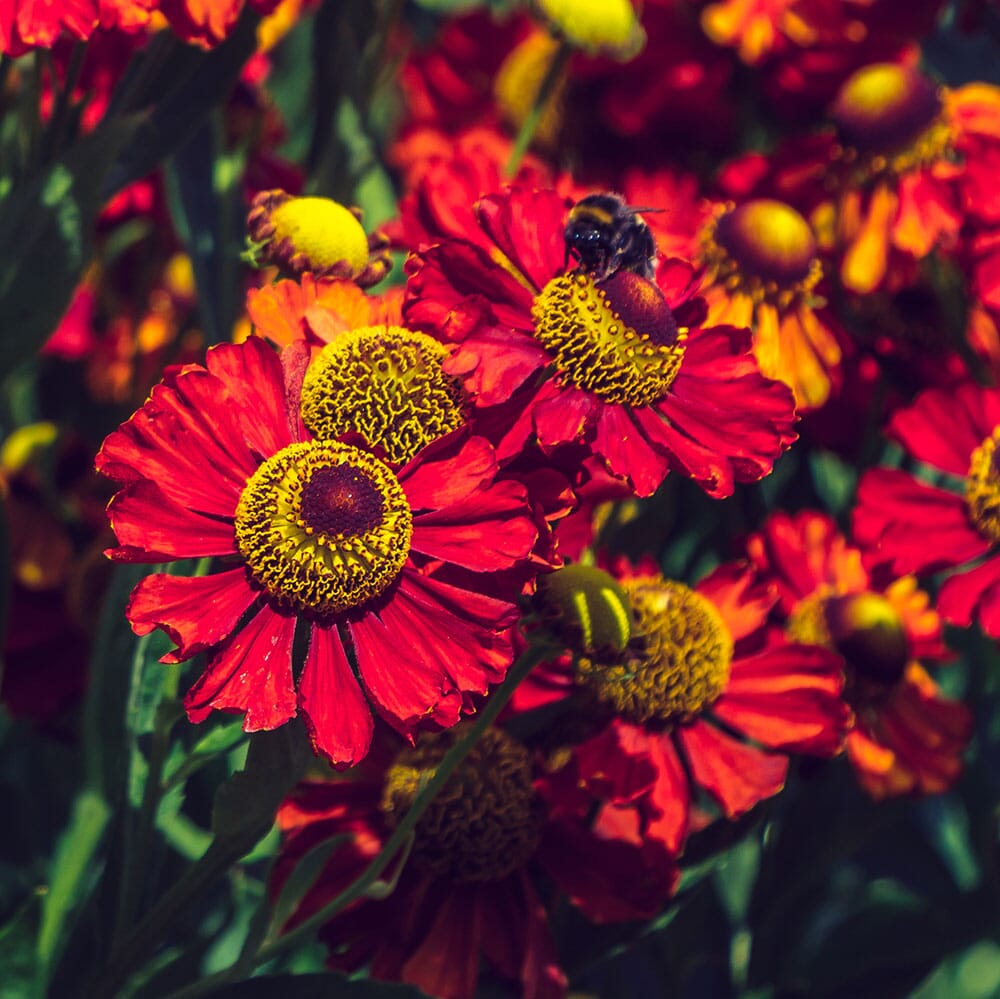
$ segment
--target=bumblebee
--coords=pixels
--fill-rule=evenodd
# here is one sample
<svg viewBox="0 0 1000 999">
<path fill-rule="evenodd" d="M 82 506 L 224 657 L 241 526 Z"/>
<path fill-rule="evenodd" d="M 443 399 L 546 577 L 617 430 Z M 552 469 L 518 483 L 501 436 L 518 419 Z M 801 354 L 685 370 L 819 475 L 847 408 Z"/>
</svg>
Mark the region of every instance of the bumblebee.
<svg viewBox="0 0 1000 999">
<path fill-rule="evenodd" d="M 618 270 L 631 271 L 649 280 L 653 278 L 657 253 L 656 243 L 651 231 L 637 209 L 629 206 L 621 196 L 611 192 L 603 192 L 585 196 L 570 209 L 565 230 L 566 262 L 572 257 L 596 282 L 604 281 Z"/>
</svg>

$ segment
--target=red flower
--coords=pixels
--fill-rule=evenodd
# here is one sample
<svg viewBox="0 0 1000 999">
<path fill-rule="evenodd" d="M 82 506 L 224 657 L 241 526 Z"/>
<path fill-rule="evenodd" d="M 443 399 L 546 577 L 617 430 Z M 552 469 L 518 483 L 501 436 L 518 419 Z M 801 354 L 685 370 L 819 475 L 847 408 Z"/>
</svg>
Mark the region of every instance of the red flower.
<svg viewBox="0 0 1000 999">
<path fill-rule="evenodd" d="M 1000 636 L 1000 559 L 996 548 L 1000 537 L 1000 476 L 994 455 L 1000 434 L 1000 390 L 967 384 L 952 392 L 932 388 L 919 396 L 913 405 L 894 414 L 886 433 L 916 459 L 952 477 L 942 485 L 931 485 L 900 469 L 880 468 L 867 472 L 860 482 L 853 529 L 870 565 L 887 566 L 893 574 L 931 574 L 947 569 L 959 569 L 946 579 L 939 593 L 938 608 L 945 620 L 966 627 L 976 617 L 986 632 L 994 637 Z"/>
<path fill-rule="evenodd" d="M 752 355 L 750 331 L 728 327 L 699 328 L 706 306 L 696 295 L 697 277 L 688 263 L 674 259 L 661 263 L 656 286 L 633 272 L 619 271 L 598 284 L 583 271 L 568 272 L 564 230 L 569 203 L 554 192 L 514 190 L 480 199 L 476 212 L 481 234 L 428 247 L 409 260 L 410 281 L 403 314 L 410 322 L 456 344 L 449 370 L 463 377 L 485 423 L 493 426 L 500 460 L 512 459 L 534 438 L 546 453 L 569 443 L 584 444 L 618 477 L 628 479 L 639 496 L 652 494 L 671 468 L 684 472 L 713 496 L 729 496 L 736 481 L 753 481 L 768 473 L 778 455 L 794 440 L 794 409 L 789 389 L 762 376 Z"/>
<path fill-rule="evenodd" d="M 875 579 L 863 568 L 861 551 L 847 543 L 829 516 L 805 510 L 794 517 L 778 512 L 748 543 L 748 551 L 765 580 L 777 586 L 780 596 L 774 612 L 791 640 L 816 643 L 842 654 L 847 676 L 845 695 L 855 712 L 855 723 L 847 738 L 847 754 L 864 789 L 877 798 L 909 792 L 935 793 L 948 789 L 961 774 L 963 752 L 971 734 L 972 718 L 965 706 L 944 697 L 921 663 L 940 661 L 949 654 L 942 644 L 940 619 L 912 576 Z"/>
<path fill-rule="evenodd" d="M 395 470 L 361 445 L 312 439 L 297 413 L 299 375 L 260 339 L 210 349 L 206 364 L 171 368 L 143 407 L 106 440 L 97 458 L 98 469 L 125 485 L 110 503 L 109 514 L 120 545 L 108 554 L 118 560 L 152 563 L 191 558 L 219 558 L 221 570 L 201 578 L 151 574 L 134 589 L 127 613 L 138 635 L 162 627 L 178 646 L 162 660 L 174 664 L 206 650 L 208 666 L 185 696 L 190 720 L 201 721 L 214 709 L 244 712 L 246 731 L 278 727 L 302 709 L 317 750 L 337 764 L 353 764 L 366 754 L 372 733 L 371 707 L 406 735 L 424 721 L 451 726 L 492 683 L 502 679 L 511 660 L 510 628 L 518 614 L 514 604 L 484 591 L 498 571 L 524 566 L 537 536 L 522 484 L 494 481 L 496 462 L 490 445 L 462 430 L 441 438 Z M 293 680 L 293 640 L 297 630 L 308 633 L 308 650 L 296 684 Z"/>
<path fill-rule="evenodd" d="M 525 999 L 558 999 L 566 994 L 566 982 L 533 873 L 542 873 L 591 919 L 601 923 L 650 918 L 673 890 L 677 875 L 668 855 L 654 843 L 644 844 L 628 831 L 598 820 L 593 829 L 585 820 L 549 809 L 545 780 L 535 773 L 531 753 L 500 728 L 489 729 L 415 827 L 415 841 L 397 885 L 386 900 L 364 900 L 330 920 L 319 933 L 329 947 L 329 965 L 351 971 L 369 963 L 372 978 L 406 982 L 442 999 L 473 999 L 482 963 L 502 979 L 518 983 Z M 354 880 L 380 850 L 386 837 L 406 812 L 421 779 L 451 745 L 460 729 L 421 740 L 416 747 L 376 766 L 369 759 L 352 780 L 303 783 L 277 813 L 284 840 L 275 868 L 274 888 L 280 887 L 306 852 L 329 837 L 347 833 L 351 842 L 335 852 L 289 926 L 312 914 Z"/>
<path fill-rule="evenodd" d="M 574 690 L 591 699 L 591 724 L 600 730 L 574 748 L 571 762 L 553 776 L 554 784 L 569 801 L 583 789 L 617 809 L 634 810 L 644 833 L 674 853 L 681 850 L 691 825 L 693 806 L 704 790 L 727 818 L 737 817 L 783 787 L 791 752 L 831 756 L 840 750 L 849 713 L 841 698 L 842 682 L 838 658 L 822 648 L 766 641 L 765 623 L 777 596 L 774 588 L 754 583 L 752 570 L 744 564 L 723 565 L 694 589 L 663 578 L 649 565 L 632 570 L 623 563 L 614 574 L 629 599 L 641 644 L 600 662 L 581 657 L 573 674 L 566 661 L 537 669 L 517 693 L 519 711 L 568 696 Z"/>
</svg>

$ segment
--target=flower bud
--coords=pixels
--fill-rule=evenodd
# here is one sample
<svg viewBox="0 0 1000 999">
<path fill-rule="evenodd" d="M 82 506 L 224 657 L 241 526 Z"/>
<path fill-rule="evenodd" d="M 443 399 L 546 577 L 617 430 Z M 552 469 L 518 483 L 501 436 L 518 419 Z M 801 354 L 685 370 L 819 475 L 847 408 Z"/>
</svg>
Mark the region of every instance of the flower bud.
<svg viewBox="0 0 1000 999">
<path fill-rule="evenodd" d="M 294 277 L 310 271 L 314 275 L 352 280 L 364 287 L 377 283 L 391 269 L 391 260 L 385 250 L 388 241 L 381 235 L 365 236 L 358 209 L 349 209 L 331 199 L 318 197 L 292 197 L 280 189 L 258 193 L 253 202 L 247 220 L 248 239 L 250 243 L 248 256 L 256 266 L 275 265 Z"/>
<path fill-rule="evenodd" d="M 540 578 L 534 604 L 542 619 L 557 638 L 576 655 L 600 662 L 617 660 L 628 646 L 633 633 L 633 619 L 628 598 L 616 580 L 604 570 L 575 563 Z"/>
<path fill-rule="evenodd" d="M 645 33 L 640 24 L 630 0 L 536 0 L 538 10 L 555 34 L 565 38 L 569 44 L 590 54 L 601 54 L 625 61 L 637 55 L 645 43 Z"/>
</svg>

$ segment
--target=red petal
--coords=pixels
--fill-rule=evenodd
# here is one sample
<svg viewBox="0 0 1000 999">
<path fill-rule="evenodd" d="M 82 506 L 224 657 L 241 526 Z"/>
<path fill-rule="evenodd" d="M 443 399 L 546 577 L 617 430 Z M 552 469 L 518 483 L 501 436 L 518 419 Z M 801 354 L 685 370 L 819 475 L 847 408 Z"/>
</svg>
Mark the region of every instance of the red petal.
<svg viewBox="0 0 1000 999">
<path fill-rule="evenodd" d="M 558 954 L 545 909 L 535 892 L 526 870 L 522 869 L 514 875 L 519 879 L 524 904 L 523 943 L 523 959 L 521 969 L 522 999 L 565 999 L 568 984 L 567 979 L 558 962 Z"/>
<path fill-rule="evenodd" d="M 414 519 L 411 545 L 414 550 L 475 571 L 492 571 L 510 568 L 528 557 L 538 537 L 538 531 L 530 516 L 527 491 L 522 483 L 506 479 L 485 489 L 480 489 L 459 501 L 433 512 L 420 515 Z"/>
<path fill-rule="evenodd" d="M 796 439 L 794 399 L 788 386 L 763 377 L 750 350 L 749 333 L 721 326 L 692 332 L 681 368 L 668 394 L 654 409 L 668 421 L 654 438 L 651 420 L 642 420 L 654 443 L 659 438 L 690 476 L 712 496 L 727 496 L 732 492 L 734 479 L 745 482 L 758 480 L 770 471 L 776 458 Z"/>
<path fill-rule="evenodd" d="M 834 756 L 841 748 L 851 712 L 841 698 L 842 685 L 842 659 L 824 649 L 811 646 L 785 645 L 773 648 L 758 655 L 734 661 L 731 676 L 724 695 L 711 707 L 711 713 L 737 731 L 770 748 Z"/>
<path fill-rule="evenodd" d="M 763 752 L 749 745 L 740 742 L 710 725 L 700 721 L 688 727 L 679 728 L 678 734 L 695 781 L 712 793 L 728 818 L 733 818 L 747 811 L 759 802 L 775 794 L 782 789 L 788 767 L 788 757 Z"/>
<path fill-rule="evenodd" d="M 654 846 L 644 849 L 618 839 L 601 839 L 571 820 L 547 822 L 536 856 L 558 886 L 589 919 L 600 924 L 652 918 L 658 911 L 676 884 L 677 873 L 667 852 Z"/>
<path fill-rule="evenodd" d="M 478 978 L 482 933 L 483 888 L 456 886 L 452 891 L 444 895 L 431 924 L 417 949 L 409 956 L 402 969 L 402 981 L 415 986 L 430 995 L 450 999 L 473 999 Z"/>
<path fill-rule="evenodd" d="M 718 567 L 697 585 L 696 590 L 707 598 L 717 607 L 733 638 L 737 642 L 755 633 L 766 623 L 767 618 L 777 599 L 777 591 L 771 584 L 759 582 L 751 566 L 744 562 L 731 562 Z"/>
<path fill-rule="evenodd" d="M 209 660 L 208 667 L 187 693 L 184 702 L 190 720 L 195 723 L 204 720 L 212 710 L 230 710 L 245 713 L 243 728 L 247 732 L 274 729 L 296 715 L 296 700 L 291 667 L 291 650 L 296 621 L 294 616 L 278 614 L 265 605 L 255 617 Z"/>
<path fill-rule="evenodd" d="M 864 554 L 875 564 L 890 563 L 894 574 L 935 572 L 945 568 L 962 564 L 985 553 L 991 546 L 970 525 L 964 498 L 954 493 L 920 483 L 909 474 L 896 469 L 876 468 L 865 473 L 859 485 L 853 520 L 853 533 L 863 547 L 875 549 Z"/>
<path fill-rule="evenodd" d="M 481 488 L 491 483 L 497 472 L 497 463 L 492 446 L 482 437 L 471 436 L 462 429 L 442 438 L 425 448 L 399 472 L 399 480 L 405 491 L 409 505 L 415 514 L 425 510 L 437 510 L 463 500 Z"/>
<path fill-rule="evenodd" d="M 167 562 L 175 559 L 238 554 L 232 518 L 236 505 L 229 511 L 229 520 L 221 520 L 185 509 L 168 499 L 154 482 L 142 479 L 121 489 L 108 506 L 109 521 L 120 544 L 119 548 L 107 550 L 107 556 L 118 561 L 135 562 Z"/>
<path fill-rule="evenodd" d="M 489 235 L 506 259 L 540 291 L 555 276 L 563 272 L 566 260 L 565 228 L 568 212 L 572 202 L 553 191 L 511 188 L 506 193 L 485 196 L 476 203 L 476 214 L 483 229 Z"/>
<path fill-rule="evenodd" d="M 613 475 L 629 481 L 636 494 L 641 497 L 651 496 L 663 482 L 671 467 L 669 445 L 659 440 L 662 421 L 650 410 L 631 411 L 627 407 L 606 405 L 602 407 L 597 424 L 593 449 Z M 645 430 L 646 421 L 652 421 L 660 448 L 654 448 Z"/>
<path fill-rule="evenodd" d="M 351 668 L 336 628 L 315 626 L 311 628 L 309 648 L 299 684 L 299 702 L 315 749 L 336 766 L 353 766 L 367 755 L 371 742 L 374 725 L 371 709 Z"/>
<path fill-rule="evenodd" d="M 658 770 L 651 755 L 651 746 L 656 740 L 641 727 L 616 719 L 599 734 L 578 746 L 574 754 L 580 779 L 586 783 L 588 790 L 598 798 L 616 804 L 631 802 L 652 788 L 658 777 Z"/>
<path fill-rule="evenodd" d="M 202 577 L 186 577 L 158 574 L 146 576 L 133 590 L 125 613 L 137 635 L 146 635 L 156 627 L 164 630 L 178 648 L 160 659 L 165 663 L 178 663 L 221 642 L 233 632 L 241 617 L 257 597 L 257 593 L 247 584 L 245 569 L 240 568 Z"/>
<path fill-rule="evenodd" d="M 964 478 L 968 473 L 972 453 L 1000 422 L 1000 392 L 966 384 L 957 390 L 930 389 L 921 394 L 913 405 L 896 413 L 888 425 L 887 433 L 899 442 L 917 459 L 938 468 Z"/>
<path fill-rule="evenodd" d="M 943 584 L 938 597 L 938 610 L 945 619 L 954 624 L 969 626 L 975 614 L 983 628 L 992 638 L 1000 637 L 1000 558 L 995 555 L 981 565 L 968 571 L 952 575 Z"/>
<path fill-rule="evenodd" d="M 409 276 L 403 310 L 407 324 L 419 329 L 432 331 L 441 339 L 459 343 L 486 324 L 506 329 L 513 345 L 522 337 L 530 337 L 533 331 L 531 312 L 534 294 L 480 248 L 459 240 L 425 248 L 408 260 L 406 269 Z"/>
<path fill-rule="evenodd" d="M 286 406 L 285 376 L 279 355 L 260 338 L 252 337 L 242 344 L 223 344 L 206 351 L 206 366 L 225 386 L 224 404 L 234 422 L 240 429 L 247 446 L 261 459 L 269 457 L 292 442 Z"/>
<path fill-rule="evenodd" d="M 443 363 L 445 371 L 462 379 L 465 389 L 473 398 L 477 407 L 489 407 L 507 402 L 517 390 L 550 362 L 550 357 L 538 342 L 528 337 L 512 337 L 509 329 L 493 325 L 481 327 L 456 347 L 454 354 Z"/>
<path fill-rule="evenodd" d="M 647 805 L 649 813 L 647 831 L 649 837 L 663 844 L 671 855 L 679 854 L 687 835 L 690 821 L 691 792 L 688 779 L 669 734 L 649 738 L 649 755 L 657 771 L 657 779 L 649 796 Z"/>
<path fill-rule="evenodd" d="M 549 381 L 537 393 L 533 402 L 532 417 L 539 444 L 546 453 L 559 445 L 573 443 L 582 443 L 588 435 L 598 414 L 606 407 L 591 394 L 571 387 L 561 387 L 553 381 Z"/>
</svg>

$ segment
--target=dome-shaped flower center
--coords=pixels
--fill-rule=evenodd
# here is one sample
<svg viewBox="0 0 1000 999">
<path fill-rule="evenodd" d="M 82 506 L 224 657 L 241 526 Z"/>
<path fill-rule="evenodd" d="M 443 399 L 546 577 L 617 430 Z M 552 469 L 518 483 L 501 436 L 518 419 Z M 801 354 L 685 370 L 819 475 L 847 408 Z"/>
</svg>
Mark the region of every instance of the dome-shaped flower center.
<svg viewBox="0 0 1000 999">
<path fill-rule="evenodd" d="M 680 722 L 694 717 L 722 694 L 728 681 L 734 648 L 732 636 L 716 607 L 705 597 L 681 583 L 655 578 L 641 578 L 623 582 L 623 588 L 629 597 L 636 622 L 636 633 L 642 637 L 644 648 L 636 654 L 628 653 L 612 667 L 584 659 L 578 663 L 578 680 L 592 690 L 604 705 L 635 722 Z"/>
<path fill-rule="evenodd" d="M 355 272 L 362 270 L 368 261 L 369 251 L 367 237 L 358 219 L 344 206 L 330 199 L 318 197 L 290 198 L 272 210 L 270 220 L 275 229 L 274 240 L 289 240 L 298 252 L 307 257 L 311 263 L 310 271 L 319 272 L 341 261 L 347 261 Z"/>
<path fill-rule="evenodd" d="M 303 422 L 320 439 L 334 439 L 351 432 L 360 434 L 371 446 L 382 448 L 389 463 L 404 464 L 426 445 L 463 424 L 463 390 L 458 380 L 446 374 L 442 367 L 448 349 L 428 336 L 396 326 L 360 328 L 343 334 L 323 349 L 307 371 L 302 387 L 301 410 Z"/>
<path fill-rule="evenodd" d="M 480 883 L 501 880 L 523 865 L 538 846 L 543 818 L 542 806 L 534 790 L 530 752 L 501 730 L 489 728 L 449 779 L 417 823 L 410 860 L 420 871 L 464 883 Z M 469 725 L 465 722 L 446 732 L 422 739 L 416 747 L 402 751 L 386 774 L 381 806 L 389 824 L 394 826 L 403 818 L 423 784 L 431 777 L 447 751 L 463 737 Z"/>
<path fill-rule="evenodd" d="M 395 580 L 407 560 L 412 532 L 412 513 L 400 483 L 388 466 L 364 451 L 340 443 L 306 442 L 289 445 L 263 463 L 249 480 L 238 502 L 235 519 L 236 541 L 252 575 L 272 597 L 300 611 L 322 616 L 345 611 L 381 594 Z"/>
<path fill-rule="evenodd" d="M 539 11 L 557 33 L 562 35 L 574 46 L 592 53 L 601 52 L 622 59 L 632 58 L 642 47 L 645 37 L 631 0 L 536 0 Z"/>
<path fill-rule="evenodd" d="M 790 641 L 821 646 L 841 654 L 848 670 L 848 693 L 856 698 L 859 691 L 871 689 L 871 683 L 881 687 L 893 685 L 900 680 L 910 657 L 908 639 L 900 614 L 884 595 L 870 591 L 841 595 L 818 591 L 797 603 L 786 625 L 786 635 Z M 861 687 L 860 681 L 866 681 L 868 685 Z"/>
<path fill-rule="evenodd" d="M 559 42 L 541 29 L 530 34 L 511 50 L 502 63 L 494 79 L 493 90 L 500 116 L 515 130 L 519 130 L 533 107 L 547 73 L 559 49 Z M 535 131 L 534 143 L 550 149 L 557 141 L 563 119 L 566 79 L 563 74 L 555 83 L 545 103 Z"/>
<path fill-rule="evenodd" d="M 939 120 L 942 104 L 937 88 L 916 69 L 893 63 L 881 63 L 867 66 L 857 71 L 844 82 L 831 106 L 830 113 L 844 145 L 864 156 L 881 157 L 892 156 L 892 162 L 881 163 L 899 172 L 915 163 L 935 158 L 948 138 L 947 129 Z"/>
<path fill-rule="evenodd" d="M 1000 542 L 1000 457 L 997 453 L 997 447 L 1000 440 L 1000 425 L 973 452 L 966 481 L 965 496 L 970 518 L 978 531 L 991 542 Z"/>
<path fill-rule="evenodd" d="M 595 394 L 607 403 L 646 406 L 661 400 L 675 378 L 684 355 L 685 331 L 679 331 L 671 310 L 657 287 L 639 275 L 620 270 L 598 286 L 589 275 L 577 272 L 553 278 L 536 298 L 532 310 L 536 337 L 553 356 L 558 375 L 566 383 Z"/>
<path fill-rule="evenodd" d="M 714 239 L 729 261 L 711 260 L 721 269 L 716 280 L 733 286 L 738 283 L 751 290 L 778 291 L 792 288 L 810 279 L 813 286 L 821 275 L 815 240 L 806 219 L 793 208 L 777 200 L 757 199 L 741 205 L 721 216 L 715 224 Z"/>
</svg>

